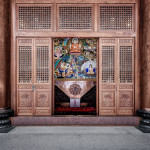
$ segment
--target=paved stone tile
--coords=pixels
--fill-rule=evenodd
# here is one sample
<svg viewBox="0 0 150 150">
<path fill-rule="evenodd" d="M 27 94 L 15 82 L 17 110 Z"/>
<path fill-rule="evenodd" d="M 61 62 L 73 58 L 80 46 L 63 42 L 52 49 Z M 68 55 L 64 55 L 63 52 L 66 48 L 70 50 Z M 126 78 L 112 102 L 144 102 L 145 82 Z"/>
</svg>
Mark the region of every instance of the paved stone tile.
<svg viewBox="0 0 150 150">
<path fill-rule="evenodd" d="M 0 134 L 0 150 L 150 150 L 150 134 L 145 134 L 141 132 L 134 127 L 115 127 L 111 126 L 107 127 L 89 126 L 57 126 L 41 127 L 36 126 L 32 127 L 17 127 L 13 130 L 10 132 L 6 134 Z"/>
</svg>

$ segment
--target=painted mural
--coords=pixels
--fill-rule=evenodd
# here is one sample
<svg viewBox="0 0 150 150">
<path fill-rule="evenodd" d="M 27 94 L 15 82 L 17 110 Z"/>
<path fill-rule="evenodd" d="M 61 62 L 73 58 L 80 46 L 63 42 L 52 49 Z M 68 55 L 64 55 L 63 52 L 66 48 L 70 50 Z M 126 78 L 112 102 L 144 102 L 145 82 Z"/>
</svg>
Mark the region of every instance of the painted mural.
<svg viewBox="0 0 150 150">
<path fill-rule="evenodd" d="M 54 75 L 55 79 L 72 79 L 70 80 L 79 79 L 83 80 L 90 79 L 96 79 L 96 69 L 97 71 L 96 64 L 96 57 L 97 43 L 97 39 L 93 38 L 60 38 L 54 40 Z"/>
</svg>

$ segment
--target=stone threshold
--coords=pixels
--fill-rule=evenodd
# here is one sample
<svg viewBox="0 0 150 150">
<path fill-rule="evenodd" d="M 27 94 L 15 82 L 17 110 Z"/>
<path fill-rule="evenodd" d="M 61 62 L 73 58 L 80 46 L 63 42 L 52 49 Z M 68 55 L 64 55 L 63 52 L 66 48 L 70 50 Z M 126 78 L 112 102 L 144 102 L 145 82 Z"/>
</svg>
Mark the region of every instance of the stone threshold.
<svg viewBox="0 0 150 150">
<path fill-rule="evenodd" d="M 81 117 L 77 116 L 63 117 L 65 116 L 59 117 L 54 116 L 52 117 L 29 117 L 23 116 L 25 117 L 18 116 L 20 117 L 11 117 L 11 122 L 13 126 L 45 126 L 62 125 L 66 126 L 71 125 L 92 125 L 103 125 L 101 126 L 108 125 L 113 125 L 111 126 L 119 125 L 117 126 L 121 125 L 134 126 L 138 126 L 141 118 L 140 117 L 132 116 L 118 116 L 100 117 L 92 117 L 94 116 L 88 117 Z"/>
</svg>

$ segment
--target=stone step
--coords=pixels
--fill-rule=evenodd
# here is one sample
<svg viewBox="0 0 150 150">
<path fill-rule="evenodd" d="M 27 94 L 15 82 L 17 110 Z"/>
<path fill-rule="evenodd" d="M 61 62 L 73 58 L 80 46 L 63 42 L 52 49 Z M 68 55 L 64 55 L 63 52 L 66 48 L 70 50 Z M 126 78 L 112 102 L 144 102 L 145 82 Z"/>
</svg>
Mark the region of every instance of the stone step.
<svg viewBox="0 0 150 150">
<path fill-rule="evenodd" d="M 44 126 L 53 125 L 103 125 L 113 125 L 111 126 L 118 125 L 128 125 L 135 126 L 139 125 L 140 119 L 140 117 L 132 116 L 124 116 L 120 117 L 116 116 L 107 117 L 89 116 L 91 117 L 87 116 L 83 117 L 79 116 L 62 116 L 44 117 L 32 117 L 34 116 L 29 117 L 25 116 L 24 117 L 19 116 L 19 117 L 11 117 L 12 125 L 17 126 L 21 126 L 30 125 L 34 126 L 35 125 L 46 125 Z"/>
</svg>

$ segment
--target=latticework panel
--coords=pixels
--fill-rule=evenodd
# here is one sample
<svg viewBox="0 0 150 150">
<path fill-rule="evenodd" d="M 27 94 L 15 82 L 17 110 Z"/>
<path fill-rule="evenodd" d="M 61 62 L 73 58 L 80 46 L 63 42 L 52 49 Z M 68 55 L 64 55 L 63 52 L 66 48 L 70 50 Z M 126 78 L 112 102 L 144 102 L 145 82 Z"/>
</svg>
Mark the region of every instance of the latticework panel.
<svg viewBox="0 0 150 150">
<path fill-rule="evenodd" d="M 38 6 L 19 6 L 18 11 L 18 29 L 21 30 L 50 30 L 51 28 L 52 19 L 51 16 L 51 6 L 46 7 L 42 6 L 36 7 Z"/>
<path fill-rule="evenodd" d="M 133 30 L 133 6 L 100 6 L 100 30 Z"/>
<path fill-rule="evenodd" d="M 59 7 L 59 30 L 92 30 L 92 7 L 67 7 L 63 6 L 65 7 Z"/>
<path fill-rule="evenodd" d="M 132 60 L 133 62 L 132 57 L 132 46 L 120 46 L 120 65 L 119 69 L 120 75 L 120 83 L 131 83 L 132 81 Z"/>
<path fill-rule="evenodd" d="M 113 46 L 102 46 L 102 82 L 105 83 L 114 83 L 114 53 L 115 47 Z"/>
<path fill-rule="evenodd" d="M 30 46 L 19 46 L 19 83 L 31 83 L 32 79 L 32 47 Z"/>
<path fill-rule="evenodd" d="M 37 55 L 36 60 L 36 82 L 39 83 L 48 83 L 49 81 L 49 46 L 37 46 L 36 49 L 36 57 Z"/>
</svg>

